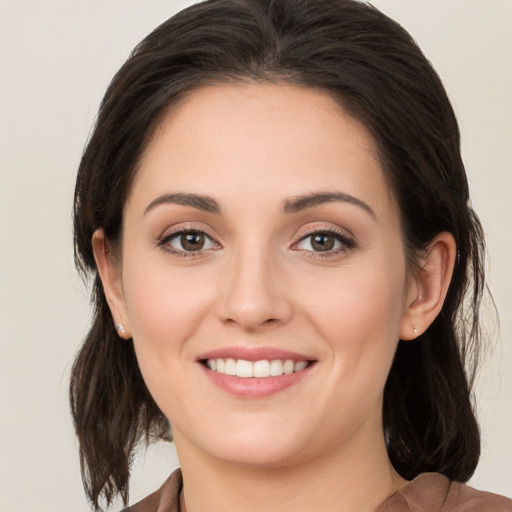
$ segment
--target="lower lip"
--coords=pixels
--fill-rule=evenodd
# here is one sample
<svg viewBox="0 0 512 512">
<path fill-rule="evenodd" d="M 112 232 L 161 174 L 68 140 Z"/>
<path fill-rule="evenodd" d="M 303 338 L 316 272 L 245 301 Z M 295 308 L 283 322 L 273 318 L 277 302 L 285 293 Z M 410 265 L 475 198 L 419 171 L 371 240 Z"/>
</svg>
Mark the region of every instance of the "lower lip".
<svg viewBox="0 0 512 512">
<path fill-rule="evenodd" d="M 229 393 L 238 397 L 257 399 L 267 397 L 277 393 L 296 384 L 309 374 L 314 364 L 310 363 L 305 369 L 295 373 L 278 376 L 260 378 L 248 377 L 246 378 L 228 375 L 213 371 L 201 364 L 201 366 L 210 380 L 220 388 Z"/>
</svg>

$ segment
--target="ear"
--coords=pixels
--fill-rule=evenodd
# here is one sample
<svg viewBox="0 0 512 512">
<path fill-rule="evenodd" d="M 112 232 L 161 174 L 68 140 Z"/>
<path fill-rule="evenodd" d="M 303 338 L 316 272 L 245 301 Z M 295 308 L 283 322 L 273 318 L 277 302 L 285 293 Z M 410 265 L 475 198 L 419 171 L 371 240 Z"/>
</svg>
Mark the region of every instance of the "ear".
<svg viewBox="0 0 512 512">
<path fill-rule="evenodd" d="M 104 231 L 99 229 L 94 232 L 92 239 L 92 246 L 97 268 L 103 287 L 104 292 L 109 306 L 118 335 L 123 339 L 127 339 L 131 338 L 128 322 L 127 310 L 122 287 L 121 265 L 115 259 L 110 250 Z"/>
<path fill-rule="evenodd" d="M 430 243 L 425 255 L 420 262 L 420 266 L 415 275 L 410 277 L 407 301 L 402 321 L 399 339 L 406 340 L 414 339 L 427 330 L 441 310 L 451 281 L 456 258 L 456 245 L 453 235 L 448 232 L 441 232 Z"/>
</svg>

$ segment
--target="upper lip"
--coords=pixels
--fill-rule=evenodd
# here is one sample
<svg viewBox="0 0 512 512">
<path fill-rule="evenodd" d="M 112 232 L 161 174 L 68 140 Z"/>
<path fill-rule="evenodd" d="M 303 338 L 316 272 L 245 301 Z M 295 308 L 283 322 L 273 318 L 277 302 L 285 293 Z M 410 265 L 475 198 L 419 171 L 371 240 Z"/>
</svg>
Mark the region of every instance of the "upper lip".
<svg viewBox="0 0 512 512">
<path fill-rule="evenodd" d="M 204 353 L 198 356 L 197 361 L 203 361 L 209 359 L 230 358 L 240 360 L 254 361 L 265 360 L 282 360 L 303 361 L 311 361 L 315 359 L 303 354 L 274 347 L 254 347 L 232 346 L 217 349 Z"/>
</svg>

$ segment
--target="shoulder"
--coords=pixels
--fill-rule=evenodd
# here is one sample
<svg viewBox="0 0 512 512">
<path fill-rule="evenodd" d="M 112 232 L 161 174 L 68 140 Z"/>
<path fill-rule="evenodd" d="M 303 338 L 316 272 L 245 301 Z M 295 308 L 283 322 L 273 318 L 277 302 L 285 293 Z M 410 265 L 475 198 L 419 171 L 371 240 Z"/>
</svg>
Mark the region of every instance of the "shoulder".
<svg viewBox="0 0 512 512">
<path fill-rule="evenodd" d="M 120 512 L 158 512 L 162 511 L 169 512 L 179 512 L 179 504 L 180 494 L 182 487 L 182 477 L 180 469 L 176 469 L 158 490 L 137 503 L 125 508 Z"/>
<path fill-rule="evenodd" d="M 424 473 L 409 482 L 381 505 L 376 512 L 490 512 L 512 512 L 512 500 L 503 496 L 477 490 L 465 484 L 450 481 L 447 477 L 437 473 Z"/>
<path fill-rule="evenodd" d="M 512 499 L 488 492 L 480 491 L 461 483 L 451 482 L 445 505 L 442 510 L 447 512 L 460 510 L 464 512 L 512 512 Z"/>
</svg>

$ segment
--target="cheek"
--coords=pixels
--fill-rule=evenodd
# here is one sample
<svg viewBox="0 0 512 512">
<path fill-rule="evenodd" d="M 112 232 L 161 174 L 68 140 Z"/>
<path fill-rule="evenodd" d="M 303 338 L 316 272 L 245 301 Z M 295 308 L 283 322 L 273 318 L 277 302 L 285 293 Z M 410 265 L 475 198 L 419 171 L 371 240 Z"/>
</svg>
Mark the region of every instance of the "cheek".
<svg viewBox="0 0 512 512">
<path fill-rule="evenodd" d="M 315 272 L 304 273 L 302 279 L 302 290 L 299 295 L 306 299 L 304 308 L 305 314 L 309 311 L 312 320 L 317 319 L 317 327 L 321 329 L 326 328 L 330 333 L 330 338 L 337 338 L 350 330 L 352 334 L 370 332 L 379 337 L 398 333 L 405 300 L 405 265 L 399 258 L 397 262 L 381 260 L 376 262 L 368 261 L 368 264 L 349 265 L 339 269 L 333 269 L 327 276 L 324 269 L 319 269 Z M 355 340 L 361 337 L 356 335 L 348 337 Z"/>
<path fill-rule="evenodd" d="M 369 397 L 376 398 L 382 391 L 398 342 L 405 300 L 405 265 L 399 260 L 395 262 L 341 270 L 324 282 L 323 287 L 310 287 L 314 292 L 310 293 L 308 301 L 303 306 L 309 320 L 326 343 L 330 352 L 328 359 L 332 361 L 335 370 L 332 374 L 336 380 L 333 384 L 341 392 L 361 396 L 366 392 Z"/>
<path fill-rule="evenodd" d="M 168 264 L 165 257 L 152 255 L 148 256 L 132 251 L 130 260 L 125 263 L 123 269 L 123 278 L 125 298 L 130 324 L 134 337 L 147 338 L 151 340 L 169 339 L 178 340 L 196 327 L 200 317 L 212 302 L 211 287 L 207 283 L 208 276 L 193 268 L 186 269 L 176 268 Z"/>
<path fill-rule="evenodd" d="M 158 402 L 158 396 L 164 389 L 166 393 L 171 389 L 170 380 L 180 380 L 186 370 L 185 362 L 189 362 L 191 358 L 191 351 L 187 341 L 192 338 L 203 322 L 205 316 L 212 309 L 212 287 L 205 282 L 204 276 L 191 276 L 190 272 L 173 269 L 156 258 L 149 262 L 142 257 L 138 258 L 136 251 L 132 251 L 130 261 L 126 262 L 123 268 L 123 276 L 125 300 L 135 349 L 140 369 L 151 393 Z"/>
</svg>

